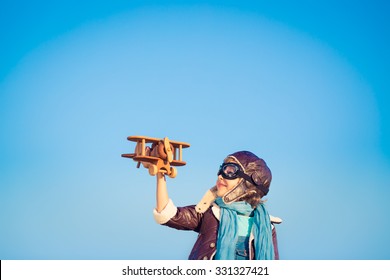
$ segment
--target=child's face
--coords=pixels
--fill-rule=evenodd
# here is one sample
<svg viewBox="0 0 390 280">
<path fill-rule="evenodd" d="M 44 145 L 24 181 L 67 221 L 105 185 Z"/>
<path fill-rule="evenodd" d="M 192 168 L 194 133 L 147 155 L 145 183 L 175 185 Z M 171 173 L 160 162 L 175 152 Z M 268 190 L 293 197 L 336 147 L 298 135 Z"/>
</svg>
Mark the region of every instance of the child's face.
<svg viewBox="0 0 390 280">
<path fill-rule="evenodd" d="M 240 178 L 238 178 L 231 180 L 225 179 L 220 175 L 218 175 L 218 178 L 216 183 L 217 189 L 217 194 L 220 198 L 221 197 L 236 186 L 239 182 Z"/>
</svg>

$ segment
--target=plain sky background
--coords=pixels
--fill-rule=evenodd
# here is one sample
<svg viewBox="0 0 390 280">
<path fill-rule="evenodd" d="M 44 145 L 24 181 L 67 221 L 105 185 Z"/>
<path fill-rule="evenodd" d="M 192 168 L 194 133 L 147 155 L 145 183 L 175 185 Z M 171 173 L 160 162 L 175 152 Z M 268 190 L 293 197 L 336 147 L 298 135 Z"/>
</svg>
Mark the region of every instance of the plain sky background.
<svg viewBox="0 0 390 280">
<path fill-rule="evenodd" d="M 136 163 L 119 155 L 133 151 L 135 144 L 126 140 L 128 135 L 145 135 L 189 142 L 191 147 L 183 151 L 187 166 L 178 168 L 178 177 L 168 180 L 170 195 L 177 206 L 196 204 L 207 189 L 213 186 L 219 165 L 227 154 L 240 150 L 249 150 L 266 160 L 274 175 L 267 203 L 270 213 L 283 219 L 283 223 L 277 227 L 281 259 L 390 259 L 390 179 L 389 16 L 389 4 L 385 1 L 77 1 L 35 1 L 1 0 L 0 8 L 0 259 L 186 259 L 196 238 L 196 233 L 179 231 L 156 225 L 152 215 L 155 199 L 155 179 L 144 169 L 136 169 Z"/>
</svg>

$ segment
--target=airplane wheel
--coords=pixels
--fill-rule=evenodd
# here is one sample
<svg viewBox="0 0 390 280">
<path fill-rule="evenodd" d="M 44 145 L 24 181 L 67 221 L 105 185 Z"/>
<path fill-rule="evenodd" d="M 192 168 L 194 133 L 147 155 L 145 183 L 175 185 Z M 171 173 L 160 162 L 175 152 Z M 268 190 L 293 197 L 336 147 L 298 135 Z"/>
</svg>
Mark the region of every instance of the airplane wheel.
<svg viewBox="0 0 390 280">
<path fill-rule="evenodd" d="M 148 171 L 149 169 L 149 173 L 151 176 L 155 176 L 157 174 L 158 170 L 157 166 L 153 164 L 149 166 Z"/>
<path fill-rule="evenodd" d="M 177 175 L 177 169 L 172 167 L 170 169 L 170 174 L 168 176 L 171 178 L 175 178 Z"/>
</svg>

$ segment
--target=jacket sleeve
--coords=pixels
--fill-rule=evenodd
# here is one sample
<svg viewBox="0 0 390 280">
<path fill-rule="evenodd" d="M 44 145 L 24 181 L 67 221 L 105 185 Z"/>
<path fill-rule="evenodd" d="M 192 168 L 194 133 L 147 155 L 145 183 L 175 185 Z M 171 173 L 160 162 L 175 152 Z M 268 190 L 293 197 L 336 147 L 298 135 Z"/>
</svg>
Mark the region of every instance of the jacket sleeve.
<svg viewBox="0 0 390 280">
<path fill-rule="evenodd" d="M 201 221 L 203 217 L 203 214 L 197 213 L 194 205 L 182 207 L 176 207 L 170 199 L 167 205 L 159 214 L 154 208 L 153 214 L 155 219 L 157 223 L 173 228 L 180 230 L 192 230 L 198 232 L 200 227 Z"/>
</svg>

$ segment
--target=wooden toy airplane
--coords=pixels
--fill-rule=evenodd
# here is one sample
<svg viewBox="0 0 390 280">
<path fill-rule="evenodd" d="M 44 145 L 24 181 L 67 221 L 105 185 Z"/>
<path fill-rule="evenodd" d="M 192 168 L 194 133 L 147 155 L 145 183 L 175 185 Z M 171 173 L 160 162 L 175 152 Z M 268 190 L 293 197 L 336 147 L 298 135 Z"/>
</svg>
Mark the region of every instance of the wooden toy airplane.
<svg viewBox="0 0 390 280">
<path fill-rule="evenodd" d="M 136 142 L 135 152 L 130 154 L 122 154 L 122 157 L 130 158 L 138 162 L 137 167 L 138 169 L 141 163 L 148 169 L 151 176 L 155 176 L 158 172 L 167 174 L 171 179 L 177 176 L 177 169 L 171 166 L 183 166 L 187 163 L 182 160 L 182 149 L 190 147 L 190 144 L 184 142 L 172 141 L 166 137 L 162 139 L 140 136 L 130 136 L 126 138 L 130 141 Z M 152 143 L 151 147 L 147 146 L 148 143 Z"/>
</svg>

